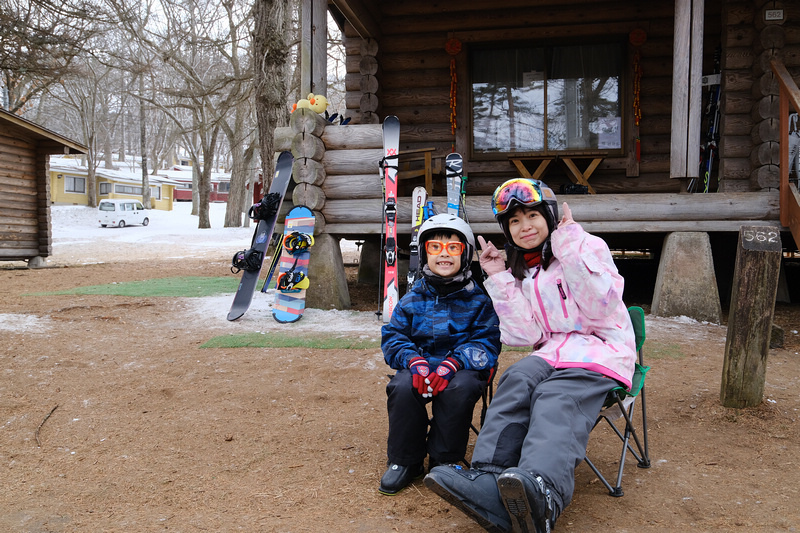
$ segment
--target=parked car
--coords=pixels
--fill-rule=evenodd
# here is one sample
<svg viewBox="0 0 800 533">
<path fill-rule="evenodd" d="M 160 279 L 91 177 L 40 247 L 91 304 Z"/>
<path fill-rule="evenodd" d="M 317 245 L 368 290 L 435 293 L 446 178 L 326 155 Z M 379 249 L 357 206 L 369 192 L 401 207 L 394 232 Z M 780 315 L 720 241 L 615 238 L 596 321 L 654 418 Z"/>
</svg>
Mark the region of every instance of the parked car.
<svg viewBox="0 0 800 533">
<path fill-rule="evenodd" d="M 102 227 L 111 226 L 117 226 L 121 228 L 133 224 L 140 224 L 146 227 L 149 223 L 149 219 L 141 202 L 133 200 L 103 200 L 98 204 L 99 218 L 99 222 Z"/>
</svg>

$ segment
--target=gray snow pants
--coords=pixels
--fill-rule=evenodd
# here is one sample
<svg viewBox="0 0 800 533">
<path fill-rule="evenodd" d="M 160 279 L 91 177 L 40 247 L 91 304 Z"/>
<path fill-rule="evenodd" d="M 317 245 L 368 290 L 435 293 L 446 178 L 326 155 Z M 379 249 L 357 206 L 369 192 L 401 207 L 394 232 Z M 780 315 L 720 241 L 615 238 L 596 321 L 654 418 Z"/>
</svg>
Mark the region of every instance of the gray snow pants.
<svg viewBox="0 0 800 533">
<path fill-rule="evenodd" d="M 536 356 L 528 356 L 509 367 L 500 378 L 496 392 L 489 406 L 484 424 L 477 439 L 472 456 L 472 467 L 498 473 L 509 467 L 518 467 L 542 477 L 555 491 L 559 509 L 563 510 L 571 501 L 574 488 L 574 470 L 584 459 L 590 433 L 607 395 L 619 383 L 596 372 L 577 368 L 555 370 L 546 360 Z"/>
</svg>

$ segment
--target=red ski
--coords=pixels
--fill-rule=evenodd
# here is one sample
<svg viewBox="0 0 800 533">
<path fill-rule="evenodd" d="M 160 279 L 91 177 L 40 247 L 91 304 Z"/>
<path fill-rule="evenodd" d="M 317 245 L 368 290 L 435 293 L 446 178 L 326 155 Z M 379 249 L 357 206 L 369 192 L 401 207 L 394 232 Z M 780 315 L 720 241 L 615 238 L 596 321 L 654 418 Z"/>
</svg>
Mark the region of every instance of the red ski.
<svg viewBox="0 0 800 533">
<path fill-rule="evenodd" d="M 383 297 L 382 318 L 384 323 L 388 323 L 399 298 L 397 255 L 397 179 L 400 129 L 399 119 L 395 116 L 388 116 L 384 121 L 382 130 L 383 134 L 384 156 L 380 163 L 384 188 L 384 205 L 383 209 L 385 233 L 383 251 L 384 258 Z"/>
</svg>

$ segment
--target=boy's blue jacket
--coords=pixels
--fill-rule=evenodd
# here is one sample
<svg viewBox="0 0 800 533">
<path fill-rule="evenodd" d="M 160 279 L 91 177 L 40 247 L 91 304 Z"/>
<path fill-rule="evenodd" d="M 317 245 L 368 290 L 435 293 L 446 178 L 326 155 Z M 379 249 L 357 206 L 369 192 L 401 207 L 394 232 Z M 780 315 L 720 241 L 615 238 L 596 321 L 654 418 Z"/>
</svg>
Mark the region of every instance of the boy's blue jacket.
<svg viewBox="0 0 800 533">
<path fill-rule="evenodd" d="M 424 277 L 399 302 L 392 315 L 390 322 L 382 327 L 382 349 L 386 363 L 392 368 L 398 370 L 407 368 L 410 358 L 421 356 L 428 360 L 431 367 L 435 368 L 444 359 L 449 356 L 458 360 L 464 369 L 481 370 L 495 367 L 501 349 L 499 321 L 489 297 L 472 280 L 463 288 L 448 295 L 440 296 Z"/>
</svg>

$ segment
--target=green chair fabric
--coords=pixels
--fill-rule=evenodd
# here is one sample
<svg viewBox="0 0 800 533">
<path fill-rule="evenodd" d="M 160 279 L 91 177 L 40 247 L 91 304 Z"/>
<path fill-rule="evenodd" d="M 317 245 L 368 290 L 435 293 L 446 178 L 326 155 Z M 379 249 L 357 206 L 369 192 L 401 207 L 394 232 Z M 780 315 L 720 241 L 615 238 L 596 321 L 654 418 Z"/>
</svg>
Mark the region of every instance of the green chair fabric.
<svg viewBox="0 0 800 533">
<path fill-rule="evenodd" d="M 622 446 L 615 486 L 609 482 L 587 456 L 584 460 L 608 490 L 610 495 L 620 498 L 624 494 L 621 487 L 626 458 L 629 451 L 636 460 L 639 468 L 649 468 L 650 464 L 647 428 L 645 393 L 645 379 L 650 367 L 643 364 L 643 347 L 646 337 L 644 311 L 639 307 L 629 307 L 629 314 L 635 334 L 638 361 L 635 366 L 631 389 L 627 390 L 623 386 L 616 387 L 610 391 L 603 408 L 596 421 L 594 428 L 605 421 L 622 442 Z M 638 398 L 641 404 L 641 441 L 634 425 L 634 413 Z M 614 423 L 621 418 L 625 421 L 622 429 Z"/>
</svg>

